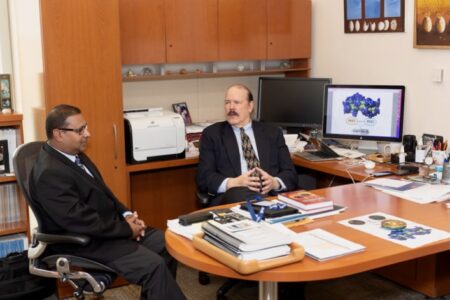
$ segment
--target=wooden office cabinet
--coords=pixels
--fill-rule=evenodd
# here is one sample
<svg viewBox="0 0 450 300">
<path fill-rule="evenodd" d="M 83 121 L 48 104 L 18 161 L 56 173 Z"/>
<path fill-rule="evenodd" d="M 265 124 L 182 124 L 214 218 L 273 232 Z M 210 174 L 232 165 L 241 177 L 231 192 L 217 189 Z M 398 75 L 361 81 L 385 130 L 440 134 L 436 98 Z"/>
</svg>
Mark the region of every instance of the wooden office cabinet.
<svg viewBox="0 0 450 300">
<path fill-rule="evenodd" d="M 41 0 L 41 12 L 43 43 L 44 69 L 44 82 L 47 111 L 57 104 L 66 103 L 80 107 L 85 118 L 88 123 L 91 136 L 86 152 L 95 163 L 101 172 L 105 181 L 119 199 L 128 205 L 128 187 L 125 167 L 124 126 L 123 116 L 119 28 L 119 5 L 118 0 Z"/>
<path fill-rule="evenodd" d="M 3 236 L 12 234 L 23 233 L 28 237 L 28 210 L 25 200 L 21 194 L 17 185 L 15 176 L 12 174 L 4 174 L 0 174 L 0 237 Z M 0 114 L 0 141 L 6 141 L 9 139 L 15 140 L 16 147 L 23 142 L 22 118 L 21 114 Z M 3 167 L 8 162 L 10 172 L 12 173 L 12 167 L 9 159 L 6 159 L 6 150 L 2 148 L 0 162 Z M 8 149 L 8 155 L 10 159 L 13 156 L 15 149 Z"/>
<path fill-rule="evenodd" d="M 167 63 L 193 62 L 214 61 L 218 59 L 218 43 L 217 20 L 217 11 L 218 9 L 217 0 L 165 0 L 166 37 Z"/>
<path fill-rule="evenodd" d="M 219 60 L 262 60 L 267 58 L 267 26 L 266 1 L 256 0 L 218 0 L 219 6 L 218 28 L 219 34 Z"/>
<path fill-rule="evenodd" d="M 268 43 L 268 52 L 267 59 L 308 58 L 311 56 L 311 0 L 267 0 Z"/>
<path fill-rule="evenodd" d="M 119 0 L 120 24 L 120 41 L 122 60 L 122 64 L 141 64 L 166 63 L 165 20 L 164 13 L 164 0 Z"/>
</svg>

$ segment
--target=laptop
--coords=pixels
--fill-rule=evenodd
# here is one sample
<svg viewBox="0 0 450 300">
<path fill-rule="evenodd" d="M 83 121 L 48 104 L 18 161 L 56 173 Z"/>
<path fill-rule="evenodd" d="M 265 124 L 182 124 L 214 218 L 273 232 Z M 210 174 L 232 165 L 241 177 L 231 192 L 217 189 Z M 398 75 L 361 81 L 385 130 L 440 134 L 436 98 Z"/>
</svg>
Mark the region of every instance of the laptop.
<svg viewBox="0 0 450 300">
<path fill-rule="evenodd" d="M 309 151 L 309 150 L 298 152 L 296 152 L 293 154 L 307 160 L 317 162 L 315 161 L 319 161 L 340 160 L 341 159 L 340 155 L 337 153 L 322 141 L 323 140 L 310 138 L 309 141 L 316 146 L 316 150 Z"/>
</svg>

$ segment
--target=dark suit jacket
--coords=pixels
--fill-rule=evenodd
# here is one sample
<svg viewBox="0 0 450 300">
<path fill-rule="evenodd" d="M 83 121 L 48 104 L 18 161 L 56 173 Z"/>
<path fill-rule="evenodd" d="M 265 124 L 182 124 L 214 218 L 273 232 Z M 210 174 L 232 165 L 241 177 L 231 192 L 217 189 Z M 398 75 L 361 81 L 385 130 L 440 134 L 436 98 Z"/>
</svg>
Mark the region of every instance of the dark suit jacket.
<svg viewBox="0 0 450 300">
<path fill-rule="evenodd" d="M 129 209 L 123 206 L 104 183 L 98 170 L 86 155 L 81 152 L 80 157 L 83 163 L 91 172 L 95 178 L 93 178 L 69 159 L 45 143 L 30 174 L 30 193 L 36 207 L 41 231 L 47 233 L 78 233 L 87 235 L 91 237 L 91 243 L 86 247 L 70 245 L 58 247 L 57 251 L 74 254 L 100 261 L 105 263 L 129 253 L 137 249 L 137 241 L 131 240 L 132 230 L 121 214 Z"/>
<path fill-rule="evenodd" d="M 197 182 L 199 190 L 211 194 L 216 194 L 221 183 L 228 177 L 236 177 L 242 175 L 238 145 L 235 135 L 231 126 L 226 121 L 213 124 L 203 131 L 200 143 L 200 151 L 199 164 L 197 176 Z M 258 155 L 260 162 L 261 168 L 272 176 L 279 177 L 284 183 L 289 191 L 297 188 L 298 178 L 281 130 L 274 126 L 267 124 L 253 121 L 252 126 L 256 142 Z"/>
</svg>

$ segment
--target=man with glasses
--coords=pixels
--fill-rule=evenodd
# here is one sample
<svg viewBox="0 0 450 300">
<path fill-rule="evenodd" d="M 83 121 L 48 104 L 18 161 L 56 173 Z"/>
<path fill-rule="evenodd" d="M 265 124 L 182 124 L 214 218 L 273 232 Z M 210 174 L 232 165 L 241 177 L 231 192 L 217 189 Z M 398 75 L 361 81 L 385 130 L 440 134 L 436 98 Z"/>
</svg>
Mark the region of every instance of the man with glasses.
<svg viewBox="0 0 450 300">
<path fill-rule="evenodd" d="M 46 120 L 46 132 L 48 140 L 41 150 L 30 175 L 30 195 L 37 201 L 42 221 L 41 228 L 43 232 L 62 234 L 69 232 L 83 234 L 92 237 L 91 242 L 86 246 L 59 246 L 55 250 L 84 257 L 98 261 L 109 266 L 130 282 L 141 285 L 141 299 L 186 299 L 175 281 L 176 261 L 166 252 L 163 234 L 160 230 L 146 227 L 144 221 L 138 218 L 137 213 L 129 210 L 118 200 L 106 185 L 95 165 L 83 152 L 86 148 L 90 135 L 86 121 L 78 108 L 63 104 L 55 107 L 48 114 Z"/>
</svg>

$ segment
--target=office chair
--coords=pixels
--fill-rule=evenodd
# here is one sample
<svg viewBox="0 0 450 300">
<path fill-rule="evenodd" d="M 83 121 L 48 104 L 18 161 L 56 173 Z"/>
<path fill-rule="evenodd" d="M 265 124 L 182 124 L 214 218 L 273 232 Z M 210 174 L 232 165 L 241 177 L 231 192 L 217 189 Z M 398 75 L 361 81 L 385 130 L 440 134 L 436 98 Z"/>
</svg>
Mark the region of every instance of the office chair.
<svg viewBox="0 0 450 300">
<path fill-rule="evenodd" d="M 227 299 L 225 295 L 229 290 L 237 284 L 241 280 L 229 278 L 219 288 L 216 293 L 216 300 L 225 300 Z M 196 194 L 197 202 L 200 207 L 203 208 L 210 206 L 212 198 L 206 193 L 201 192 L 197 188 Z M 210 283 L 210 279 L 208 273 L 199 270 L 198 280 L 201 285 L 206 285 Z"/>
<path fill-rule="evenodd" d="M 43 277 L 60 279 L 63 282 L 68 282 L 74 289 L 73 295 L 78 299 L 84 299 L 84 294 L 94 294 L 101 296 L 106 289 L 113 281 L 117 276 L 114 270 L 102 264 L 85 258 L 64 254 L 45 255 L 46 246 L 52 244 L 71 244 L 86 245 L 90 242 L 90 237 L 78 234 L 67 234 L 63 235 L 49 234 L 41 231 L 42 227 L 41 215 L 39 215 L 35 200 L 31 198 L 29 191 L 29 178 L 31 171 L 44 142 L 40 141 L 20 145 L 15 152 L 13 158 L 13 163 L 18 185 L 35 216 L 38 226 L 32 231 L 32 238 L 28 252 L 30 274 Z"/>
</svg>

